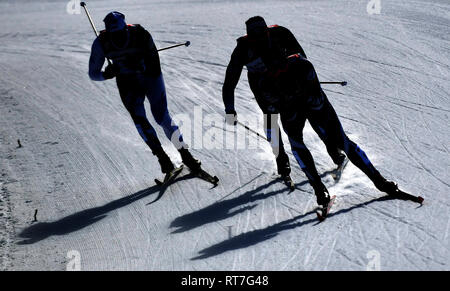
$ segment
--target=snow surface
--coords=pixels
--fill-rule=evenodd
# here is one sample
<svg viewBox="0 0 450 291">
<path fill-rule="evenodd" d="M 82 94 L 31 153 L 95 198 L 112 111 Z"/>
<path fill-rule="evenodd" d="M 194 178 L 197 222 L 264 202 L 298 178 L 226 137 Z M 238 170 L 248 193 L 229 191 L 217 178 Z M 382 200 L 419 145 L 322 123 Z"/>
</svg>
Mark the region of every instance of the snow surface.
<svg viewBox="0 0 450 291">
<path fill-rule="evenodd" d="M 381 0 L 381 15 L 369 15 L 366 10 L 368 0 L 314 1 L 89 1 L 88 6 L 98 28 L 103 28 L 102 18 L 112 9 L 126 13 L 128 23 L 139 23 L 150 30 L 158 47 L 190 40 L 192 46 L 160 52 L 171 114 L 192 114 L 196 105 L 205 113 L 223 114 L 221 92 L 226 66 L 237 38 L 245 33 L 244 21 L 252 15 L 263 15 L 268 23 L 286 26 L 296 35 L 323 81 L 349 81 L 348 86 L 323 85 L 350 137 L 359 144 L 385 176 L 398 182 L 401 188 L 426 197 L 422 208 L 413 202 L 378 199 L 383 196 L 359 170 L 350 164 L 337 185 L 326 173 L 334 167 L 321 142 L 308 126 L 305 130 L 305 139 L 327 186 L 338 198 L 332 215 L 325 223 L 317 224 L 314 193 L 292 156 L 293 176 L 298 189 L 290 194 L 281 182 L 274 180 L 275 166 L 269 146 L 263 143 L 256 149 L 207 149 L 194 146 L 193 152 L 207 169 L 221 178 L 219 186 L 213 189 L 209 183 L 183 175 L 156 203 L 150 204 L 158 195 L 153 179 L 161 177 L 157 161 L 140 138 L 120 100 L 114 81 L 91 82 L 87 74 L 88 57 L 94 36 L 85 14 L 69 15 L 66 10 L 67 1 L 0 1 L 1 30 L 0 35 L 0 270 L 64 270 L 73 262 L 70 251 L 78 251 L 82 270 L 364 270 L 378 267 L 382 270 L 450 270 L 449 226 L 450 110 L 450 1 Z M 261 116 L 252 96 L 244 73 L 236 91 L 236 105 L 239 116 Z M 161 138 L 173 159 L 179 163 L 180 157 L 167 139 Z M 36 208 L 38 222 L 32 222 Z M 252 127 L 262 132 L 260 123 Z M 158 127 L 158 135 L 164 137 L 163 131 Z M 18 149 L 18 138 L 24 147 Z"/>
</svg>

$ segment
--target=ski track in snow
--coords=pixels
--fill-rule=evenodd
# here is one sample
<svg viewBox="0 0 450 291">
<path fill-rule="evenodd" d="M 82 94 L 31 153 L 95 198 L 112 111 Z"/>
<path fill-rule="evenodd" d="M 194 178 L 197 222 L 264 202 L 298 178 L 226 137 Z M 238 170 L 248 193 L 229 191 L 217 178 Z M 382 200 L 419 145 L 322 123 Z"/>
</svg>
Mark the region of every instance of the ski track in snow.
<svg viewBox="0 0 450 291">
<path fill-rule="evenodd" d="M 67 253 L 72 250 L 80 252 L 82 270 L 367 270 L 369 251 L 378 251 L 382 270 L 448 270 L 450 261 L 448 196 L 450 85 L 450 39 L 448 35 L 450 4 L 446 1 L 383 0 L 381 15 L 367 15 L 365 1 L 347 0 L 336 6 L 333 1 L 265 1 L 163 2 L 135 0 L 124 4 L 119 1 L 96 1 L 88 5 L 98 29 L 103 27 L 101 20 L 108 11 L 117 10 L 125 13 L 130 23 L 140 23 L 150 30 L 158 47 L 190 40 L 192 45 L 160 52 L 171 114 L 193 114 L 194 106 L 200 106 L 204 114 L 223 114 L 221 91 L 226 67 L 237 38 L 245 33 L 244 21 L 252 15 L 263 15 L 268 23 L 286 26 L 295 34 L 323 81 L 349 81 L 346 87 L 324 85 L 324 89 L 340 117 L 345 130 L 386 177 L 398 182 L 401 188 L 426 198 L 422 208 L 409 201 L 387 200 L 355 166 L 349 164 L 338 184 L 326 173 L 334 167 L 322 143 L 308 124 L 304 131 L 305 141 L 330 192 L 339 196 L 329 218 L 318 225 L 315 213 L 315 196 L 290 151 L 292 174 L 297 189 L 290 194 L 282 181 L 274 179 L 275 166 L 269 146 L 260 141 L 258 149 L 223 150 L 198 148 L 192 139 L 188 141 L 204 168 L 220 178 L 219 186 L 213 188 L 206 182 L 189 176 L 187 168 L 156 203 L 150 204 L 160 193 L 152 180 L 162 177 L 157 161 L 141 140 L 120 100 L 114 81 L 92 82 L 87 75 L 89 52 L 94 37 L 85 15 L 68 15 L 65 9 L 66 3 L 17 1 L 1 1 L 0 9 L 5 26 L 1 34 L 0 69 L 4 73 L 0 79 L 0 270 L 65 270 L 68 262 Z M 250 91 L 244 69 L 235 93 L 238 116 L 262 114 Z M 181 159 L 160 128 L 155 126 L 163 145 L 177 164 Z M 261 124 L 250 126 L 262 133 Z M 38 222 L 32 222 L 36 208 Z M 20 138 L 23 148 L 16 147 Z"/>
</svg>

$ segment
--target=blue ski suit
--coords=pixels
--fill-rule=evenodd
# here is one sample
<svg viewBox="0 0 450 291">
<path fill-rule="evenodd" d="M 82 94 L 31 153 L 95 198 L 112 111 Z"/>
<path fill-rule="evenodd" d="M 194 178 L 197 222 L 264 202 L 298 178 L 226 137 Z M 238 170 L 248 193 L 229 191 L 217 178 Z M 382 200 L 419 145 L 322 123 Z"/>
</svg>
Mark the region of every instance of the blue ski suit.
<svg viewBox="0 0 450 291">
<path fill-rule="evenodd" d="M 163 151 L 155 130 L 147 118 L 144 105 L 145 97 L 149 100 L 153 116 L 155 120 L 164 130 L 165 134 L 174 144 L 179 149 L 185 146 L 182 136 L 177 125 L 175 125 L 168 111 L 165 86 L 161 70 L 159 56 L 152 37 L 149 32 L 136 23 L 135 25 L 127 25 L 126 32 L 126 40 L 123 46 L 118 46 L 108 31 L 102 31 L 93 43 L 89 63 L 89 75 L 92 80 L 96 81 L 100 81 L 104 80 L 103 74 L 101 70 L 106 58 L 110 59 L 116 71 L 116 81 L 122 102 L 129 113 L 140 135 L 156 156 Z"/>
</svg>

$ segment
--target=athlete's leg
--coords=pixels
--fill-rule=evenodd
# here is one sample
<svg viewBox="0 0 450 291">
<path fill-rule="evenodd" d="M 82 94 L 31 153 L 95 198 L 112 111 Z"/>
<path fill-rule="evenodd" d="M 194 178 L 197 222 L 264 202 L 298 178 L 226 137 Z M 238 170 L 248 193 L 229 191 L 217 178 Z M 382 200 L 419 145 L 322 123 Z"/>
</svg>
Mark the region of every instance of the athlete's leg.
<svg viewBox="0 0 450 291">
<path fill-rule="evenodd" d="M 336 165 L 339 165 L 343 163 L 346 157 L 344 153 L 339 149 L 333 141 L 328 138 L 323 129 L 314 119 L 310 119 L 312 120 L 308 120 L 310 124 L 313 129 L 317 134 L 325 145 L 327 150 L 328 154 Z"/>
<path fill-rule="evenodd" d="M 251 89 L 260 108 L 263 112 L 264 116 L 264 128 L 266 135 L 276 159 L 278 174 L 285 176 L 290 174 L 291 170 L 290 165 L 289 158 L 285 150 L 283 141 L 281 135 L 281 131 L 278 122 L 278 113 L 265 101 L 259 86 L 261 76 L 256 74 L 248 74 L 249 84 Z"/>
<path fill-rule="evenodd" d="M 153 152 L 161 150 L 161 144 L 158 138 L 155 130 L 147 119 L 144 106 L 145 92 L 143 88 L 139 86 L 137 79 L 132 77 L 125 76 L 123 77 L 117 77 L 117 84 L 122 101 L 125 107 L 128 111 L 136 127 L 138 132 L 142 138 L 147 144 Z"/>
<path fill-rule="evenodd" d="M 285 176 L 289 175 L 291 171 L 289 159 L 288 155 L 285 151 L 284 146 L 281 135 L 281 131 L 278 122 L 278 114 L 264 114 L 264 126 L 266 135 L 276 159 L 278 174 Z"/>
<path fill-rule="evenodd" d="M 323 184 L 315 166 L 314 160 L 310 152 L 304 143 L 302 132 L 306 119 L 302 113 L 296 112 L 298 113 L 282 113 L 281 116 L 282 125 L 289 138 L 293 154 L 303 171 L 306 175 L 311 185 L 314 189 L 317 197 L 317 201 L 319 205 L 323 205 L 324 203 L 326 188 L 324 184 Z"/>
<path fill-rule="evenodd" d="M 174 123 L 169 113 L 167 106 L 167 100 L 165 87 L 163 77 L 161 73 L 158 77 L 149 77 L 145 76 L 144 81 L 147 89 L 146 94 L 150 103 L 152 113 L 155 120 L 163 129 L 168 139 L 171 140 L 177 149 L 181 149 L 183 147 L 187 147 L 184 143 L 179 127 Z"/>
<path fill-rule="evenodd" d="M 173 165 L 170 159 L 164 151 L 158 138 L 155 130 L 147 119 L 144 105 L 145 95 L 145 90 L 139 84 L 138 80 L 132 76 L 121 76 L 116 78 L 119 91 L 123 104 L 128 111 L 136 127 L 139 134 L 151 150 L 153 154 L 157 156 L 162 168 L 162 172 L 166 173 L 173 169 Z"/>
<path fill-rule="evenodd" d="M 200 170 L 201 166 L 200 161 L 194 158 L 188 149 L 187 143 L 185 144 L 179 128 L 173 121 L 168 111 L 166 92 L 162 73 L 160 76 L 155 78 L 149 77 L 145 77 L 144 81 L 147 87 L 147 91 L 146 93 L 150 103 L 152 113 L 156 122 L 163 128 L 166 135 L 178 150 L 182 158 L 183 163 L 194 172 Z"/>
<path fill-rule="evenodd" d="M 315 111 L 311 110 L 308 118 L 313 121 L 316 126 L 322 131 L 323 131 L 326 138 L 331 146 L 335 146 L 343 150 L 347 155 L 350 161 L 368 176 L 379 189 L 381 183 L 385 181 L 385 180 L 371 162 L 365 153 L 357 144 L 350 140 L 345 133 L 337 115 L 334 109 L 326 97 L 325 99 L 323 107 Z"/>
</svg>

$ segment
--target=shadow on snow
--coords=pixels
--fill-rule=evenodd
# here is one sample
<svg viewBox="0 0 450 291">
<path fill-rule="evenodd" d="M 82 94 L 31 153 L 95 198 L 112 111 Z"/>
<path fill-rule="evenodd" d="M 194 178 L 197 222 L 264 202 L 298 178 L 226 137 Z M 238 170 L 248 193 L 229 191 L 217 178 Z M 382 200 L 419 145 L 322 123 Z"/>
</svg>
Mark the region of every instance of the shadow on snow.
<svg viewBox="0 0 450 291">
<path fill-rule="evenodd" d="M 238 214 L 254 208 L 256 204 L 251 205 L 252 202 L 265 199 L 278 194 L 289 191 L 289 188 L 284 188 L 274 191 L 266 193 L 258 193 L 274 184 L 282 182 L 281 178 L 278 178 L 234 198 L 226 200 L 221 200 L 209 206 L 191 213 L 178 217 L 170 225 L 171 228 L 178 228 L 171 233 L 179 233 L 191 230 L 216 221 L 224 220 Z M 222 198 L 223 199 L 233 193 L 240 189 L 261 176 L 260 174 L 247 183 Z M 297 190 L 299 188 L 310 183 L 306 180 L 294 185 Z M 331 173 L 333 171 L 327 171 L 320 175 L 322 178 Z"/>
<path fill-rule="evenodd" d="M 24 240 L 18 242 L 19 245 L 32 244 L 40 241 L 54 235 L 65 235 L 80 230 L 105 218 L 109 212 L 119 209 L 148 196 L 155 193 L 158 193 L 158 197 L 149 204 L 154 203 L 162 197 L 167 188 L 156 185 L 154 186 L 117 200 L 111 202 L 99 207 L 92 208 L 75 213 L 53 222 L 40 222 L 32 225 L 23 230 L 18 236 Z M 178 177 L 170 184 L 183 180 L 195 178 L 195 176 L 190 174 Z"/>
<path fill-rule="evenodd" d="M 241 234 L 199 251 L 199 255 L 190 260 L 197 260 L 209 258 L 226 252 L 246 248 L 273 238 L 283 231 L 300 227 L 308 224 L 315 223 L 315 225 L 319 224 L 314 210 L 309 212 L 267 227 L 263 229 L 256 230 Z M 331 219 L 331 217 L 346 213 L 358 208 L 361 208 L 378 201 L 394 200 L 395 198 L 388 196 L 385 196 L 373 199 L 336 212 L 330 214 L 327 219 Z M 314 214 L 313 218 L 302 221 L 298 221 L 312 214 Z"/>
<path fill-rule="evenodd" d="M 231 199 L 219 201 L 209 206 L 191 213 L 176 218 L 170 225 L 171 228 L 178 228 L 171 233 L 179 233 L 188 231 L 200 227 L 209 223 L 227 219 L 231 217 L 251 209 L 252 209 L 258 205 L 251 203 L 265 199 L 290 190 L 287 187 L 277 190 L 265 193 L 263 191 L 274 184 L 280 183 L 281 179 L 276 179 L 264 184 L 237 197 Z M 299 187 L 308 183 L 309 182 L 305 181 L 295 185 Z"/>
<path fill-rule="evenodd" d="M 158 192 L 161 188 L 156 185 L 128 196 L 119 199 L 98 207 L 92 208 L 75 213 L 53 222 L 40 222 L 32 225 L 22 231 L 19 235 L 19 237 L 24 239 L 18 243 L 19 245 L 32 244 L 54 235 L 65 235 L 80 230 L 105 218 L 109 212 L 113 211 L 126 206 L 136 201 Z"/>
</svg>

